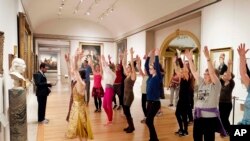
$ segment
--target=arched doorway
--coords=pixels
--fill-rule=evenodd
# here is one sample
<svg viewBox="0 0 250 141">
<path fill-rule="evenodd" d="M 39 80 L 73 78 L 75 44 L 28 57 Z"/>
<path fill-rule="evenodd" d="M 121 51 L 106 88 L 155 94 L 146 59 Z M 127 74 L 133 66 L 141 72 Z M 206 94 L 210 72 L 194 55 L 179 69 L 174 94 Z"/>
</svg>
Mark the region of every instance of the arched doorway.
<svg viewBox="0 0 250 141">
<path fill-rule="evenodd" d="M 165 71 L 164 84 L 164 86 L 168 86 L 170 81 L 170 79 L 173 73 L 173 63 L 172 58 L 175 56 L 176 50 L 177 49 L 181 50 L 182 53 L 184 53 L 185 49 L 191 49 L 196 48 L 194 51 L 194 63 L 198 69 L 199 59 L 200 43 L 198 38 L 192 33 L 191 32 L 177 29 L 174 33 L 171 34 L 167 37 L 165 39 L 161 46 L 160 51 L 160 61 Z M 182 54 L 182 57 L 184 57 L 184 54 Z"/>
</svg>

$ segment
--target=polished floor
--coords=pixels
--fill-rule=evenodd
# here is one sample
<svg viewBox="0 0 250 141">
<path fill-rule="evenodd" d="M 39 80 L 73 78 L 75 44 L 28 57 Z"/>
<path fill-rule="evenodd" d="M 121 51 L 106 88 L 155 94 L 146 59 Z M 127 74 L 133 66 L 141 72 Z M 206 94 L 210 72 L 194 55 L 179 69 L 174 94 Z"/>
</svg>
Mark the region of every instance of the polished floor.
<svg viewBox="0 0 250 141">
<path fill-rule="evenodd" d="M 134 120 L 135 128 L 135 132 L 128 134 L 123 132 L 123 128 L 127 126 L 125 118 L 122 111 L 114 110 L 113 114 L 114 118 L 113 124 L 109 126 L 104 126 L 106 119 L 106 115 L 104 111 L 100 113 L 94 113 L 94 102 L 92 96 L 90 102 L 89 109 L 89 113 L 91 120 L 92 127 L 94 135 L 94 141 L 149 141 L 149 135 L 147 126 L 139 121 L 144 117 L 141 108 L 141 104 L 140 100 L 141 96 L 140 91 L 140 83 L 136 83 L 134 89 L 135 95 L 135 99 L 133 104 L 131 108 L 132 115 Z M 68 105 L 70 96 L 69 89 L 69 83 L 66 81 L 60 81 L 54 88 L 53 86 L 52 92 L 48 98 L 46 117 L 50 120 L 49 124 L 38 124 L 37 133 L 37 141 L 68 141 L 70 140 L 75 141 L 80 139 L 68 139 L 64 136 L 67 129 L 67 123 L 65 119 L 68 109 Z M 169 99 L 164 99 L 166 100 L 162 100 L 162 107 L 163 115 L 155 118 L 155 125 L 158 135 L 160 141 L 192 141 L 192 124 L 189 128 L 189 135 L 182 137 L 176 136 L 174 133 L 178 128 L 176 120 L 174 113 L 174 108 L 167 107 Z M 229 138 L 222 138 L 216 133 L 216 141 L 229 141 Z M 138 78 L 137 82 L 141 81 Z M 35 127 L 33 131 L 36 131 Z"/>
</svg>

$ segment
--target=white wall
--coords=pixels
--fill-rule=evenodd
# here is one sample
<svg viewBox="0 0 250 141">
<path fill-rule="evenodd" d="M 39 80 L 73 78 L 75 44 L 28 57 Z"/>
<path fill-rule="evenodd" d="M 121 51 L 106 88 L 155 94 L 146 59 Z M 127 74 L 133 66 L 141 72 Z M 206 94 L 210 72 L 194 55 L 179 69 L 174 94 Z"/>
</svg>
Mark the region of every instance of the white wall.
<svg viewBox="0 0 250 141">
<path fill-rule="evenodd" d="M 4 96 L 4 109 L 0 108 L 0 112 L 4 111 L 5 115 L 6 114 L 9 107 L 8 104 L 9 106 L 8 100 L 9 102 L 8 95 L 8 91 L 12 86 L 13 85 L 9 75 L 9 70 L 8 66 L 9 63 L 8 58 L 8 54 L 13 54 L 14 52 L 14 45 L 18 45 L 17 38 L 17 13 L 23 9 L 21 5 L 20 1 L 14 0 L 0 0 L 0 31 L 3 31 L 5 36 L 4 45 L 3 56 L 3 60 L 0 60 L 1 61 L 3 61 L 3 67 L 4 71 L 3 80 L 4 89 L 4 93 L 3 96 L 1 92 L 0 97 Z M 6 127 L 5 130 L 1 129 L 0 136 L 0 140 L 8 141 L 10 137 L 9 136 L 9 127 Z M 3 102 L 1 101 L 0 101 L 1 104 Z M 5 131 L 5 133 L 2 132 Z M 1 97 L 0 100 L 2 99 Z"/>
<path fill-rule="evenodd" d="M 62 35 L 75 36 L 92 37 L 107 38 L 111 38 L 113 37 L 112 33 L 108 31 L 105 27 L 100 25 L 100 24 L 93 22 L 76 19 L 55 19 L 57 20 L 47 21 L 34 28 L 34 32 L 37 33 L 43 34 Z"/>
<path fill-rule="evenodd" d="M 209 49 L 214 48 L 232 47 L 234 49 L 233 60 L 233 71 L 235 75 L 236 73 L 236 78 L 234 79 L 236 84 L 233 93 L 233 95 L 240 97 L 240 99 L 245 99 L 247 93 L 245 87 L 241 83 L 239 73 L 239 57 L 237 52 L 237 48 L 240 43 L 244 42 L 248 46 L 250 46 L 250 22 L 249 15 L 250 11 L 249 4 L 250 6 L 250 1 L 246 0 L 224 0 L 216 4 L 203 9 L 202 13 L 201 40 L 201 46 L 208 45 Z M 206 63 L 201 63 L 201 68 L 203 72 L 206 67 Z M 200 59 L 205 60 L 203 54 Z M 247 55 L 249 59 L 249 52 Z M 237 116 L 243 116 L 237 114 Z M 239 120 L 240 118 L 235 119 Z"/>
<path fill-rule="evenodd" d="M 144 31 L 139 33 L 138 33 L 127 38 L 127 53 L 128 51 L 127 61 L 130 61 L 130 48 L 133 47 L 134 51 L 134 57 L 135 59 L 136 55 L 139 55 L 142 59 L 146 52 L 146 32 Z M 144 62 L 141 63 L 144 64 Z"/>
</svg>

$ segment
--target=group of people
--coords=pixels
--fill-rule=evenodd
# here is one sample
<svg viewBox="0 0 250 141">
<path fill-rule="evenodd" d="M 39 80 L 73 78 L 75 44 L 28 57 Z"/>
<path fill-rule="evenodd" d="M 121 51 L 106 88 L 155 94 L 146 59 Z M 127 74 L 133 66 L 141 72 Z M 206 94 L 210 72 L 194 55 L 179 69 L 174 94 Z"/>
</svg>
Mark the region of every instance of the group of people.
<svg viewBox="0 0 250 141">
<path fill-rule="evenodd" d="M 207 140 L 211 141 L 215 140 L 215 132 L 220 132 L 223 137 L 230 132 L 230 123 L 228 119 L 232 108 L 232 92 L 235 84 L 233 80 L 234 75 L 230 69 L 233 61 L 229 61 L 227 68 L 221 75 L 211 62 L 208 48 L 204 47 L 204 53 L 208 67 L 205 72 L 203 77 L 201 77 L 195 67 L 193 60 L 193 52 L 186 49 L 184 54 L 187 60 L 183 62 L 180 58 L 180 51 L 174 59 L 175 68 L 173 77 L 171 87 L 178 88 L 178 100 L 176 100 L 176 110 L 175 114 L 180 129 L 175 133 L 181 136 L 188 135 L 188 122 L 193 121 L 193 135 L 194 141 L 198 141 Z M 135 129 L 130 109 L 134 99 L 133 87 L 136 80 L 136 66 L 142 76 L 142 84 L 141 88 L 142 96 L 141 100 L 143 113 L 145 117 L 141 122 L 146 124 L 149 130 L 150 136 L 150 141 L 159 141 L 154 125 L 154 118 L 160 109 L 160 100 L 162 91 L 161 87 L 163 80 L 159 59 L 159 49 L 152 49 L 145 58 L 146 60 L 144 67 L 144 71 L 142 71 L 140 58 L 136 57 L 136 63 L 134 63 L 134 51 L 132 47 L 129 52 L 130 54 L 130 63 L 126 65 L 127 51 L 120 54 L 120 64 L 114 65 L 111 61 L 107 62 L 104 56 L 99 57 L 99 64 L 94 64 L 91 59 L 88 60 L 94 76 L 94 82 L 92 92 L 95 104 L 96 112 L 101 112 L 102 105 L 107 116 L 106 126 L 111 125 L 113 120 L 113 112 L 112 103 L 115 94 L 118 94 L 120 103 L 129 126 L 123 129 L 126 133 L 132 133 Z M 79 48 L 73 56 L 65 55 L 66 60 L 72 81 L 71 84 L 71 97 L 67 119 L 69 123 L 68 130 L 66 134 L 67 138 L 73 138 L 78 137 L 81 139 L 93 139 L 93 134 L 87 111 L 86 110 L 89 100 L 89 90 L 87 74 L 87 69 L 82 70 L 78 67 L 83 57 L 83 50 Z M 244 115 L 242 121 L 238 124 L 250 125 L 250 79 L 248 74 L 248 70 L 246 66 L 246 52 L 245 45 L 241 44 L 238 49 L 240 60 L 240 73 L 243 84 L 247 87 L 248 95 L 246 99 Z M 37 94 L 39 106 L 38 121 L 47 123 L 49 121 L 45 118 L 46 98 L 50 92 L 48 87 L 51 87 L 51 83 L 47 83 L 45 75 L 46 69 L 45 64 L 41 64 L 39 73 L 42 75 L 36 82 L 37 88 Z M 198 82 L 198 96 L 195 105 L 193 105 L 193 100 L 195 80 Z M 105 88 L 103 89 L 101 81 L 104 80 Z M 169 106 L 173 106 L 172 99 Z M 194 108 L 194 115 L 191 109 Z M 154 62 L 150 63 L 151 58 Z M 84 99 L 86 94 L 87 99 Z"/>
</svg>

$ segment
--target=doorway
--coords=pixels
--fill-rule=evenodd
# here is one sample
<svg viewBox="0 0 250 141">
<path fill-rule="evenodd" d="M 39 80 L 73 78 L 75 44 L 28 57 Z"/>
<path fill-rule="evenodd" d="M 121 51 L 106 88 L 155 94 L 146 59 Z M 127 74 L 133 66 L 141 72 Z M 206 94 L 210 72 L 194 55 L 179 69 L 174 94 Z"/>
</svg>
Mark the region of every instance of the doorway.
<svg viewBox="0 0 250 141">
<path fill-rule="evenodd" d="M 165 72 L 164 81 L 164 86 L 167 87 L 169 86 L 170 81 L 171 77 L 173 74 L 173 57 L 174 57 L 176 53 L 176 49 L 180 50 L 181 52 L 181 56 L 183 60 L 186 60 L 184 54 L 185 49 L 194 49 L 193 54 L 194 55 L 193 57 L 195 65 L 199 70 L 199 59 L 200 43 L 197 37 L 192 33 L 191 32 L 177 29 L 174 33 L 171 34 L 167 37 L 165 39 L 161 46 L 160 51 L 160 61 L 162 65 Z"/>
</svg>

